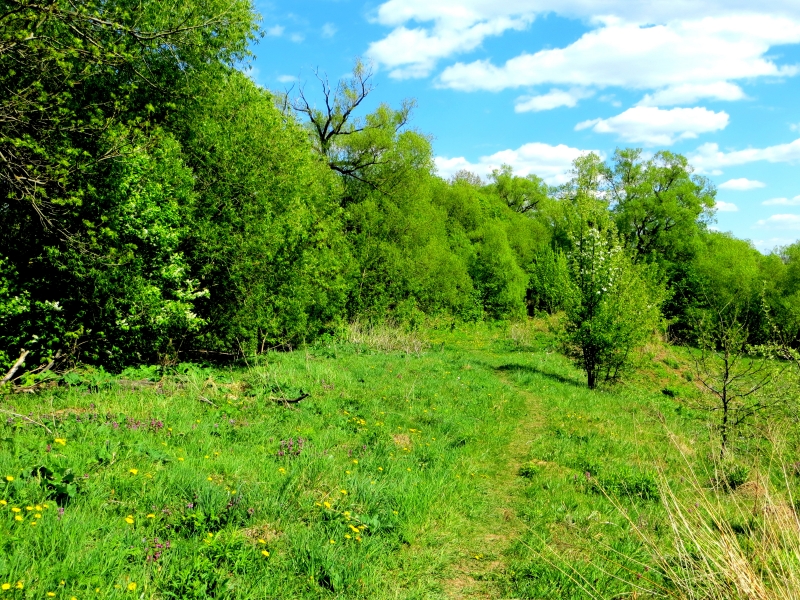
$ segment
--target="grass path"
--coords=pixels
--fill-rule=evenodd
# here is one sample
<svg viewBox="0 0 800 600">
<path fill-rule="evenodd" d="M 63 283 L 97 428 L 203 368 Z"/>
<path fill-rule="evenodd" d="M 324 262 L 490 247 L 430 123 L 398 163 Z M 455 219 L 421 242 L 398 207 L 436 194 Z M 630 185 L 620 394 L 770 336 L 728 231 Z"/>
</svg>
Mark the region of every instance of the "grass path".
<svg viewBox="0 0 800 600">
<path fill-rule="evenodd" d="M 465 540 L 461 560 L 453 567 L 453 575 L 445 583 L 445 592 L 448 598 L 457 599 L 502 598 L 502 583 L 507 567 L 507 551 L 510 545 L 519 535 L 525 525 L 520 519 L 515 508 L 517 504 L 516 492 L 520 484 L 518 471 L 529 455 L 532 438 L 538 434 L 543 426 L 541 398 L 516 384 L 502 367 L 496 367 L 495 373 L 502 383 L 523 399 L 523 413 L 506 446 L 502 462 L 486 466 L 491 475 L 485 482 L 490 500 L 490 504 L 486 520 L 475 522 L 469 538 Z"/>
</svg>

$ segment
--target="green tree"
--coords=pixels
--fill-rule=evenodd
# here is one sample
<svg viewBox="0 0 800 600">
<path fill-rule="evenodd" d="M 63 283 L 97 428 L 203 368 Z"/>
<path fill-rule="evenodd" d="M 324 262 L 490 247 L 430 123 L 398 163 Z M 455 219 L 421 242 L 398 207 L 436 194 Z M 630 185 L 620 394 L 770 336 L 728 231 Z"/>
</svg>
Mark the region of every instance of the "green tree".
<svg viewBox="0 0 800 600">
<path fill-rule="evenodd" d="M 663 288 L 656 282 L 650 269 L 633 263 L 617 239 L 613 229 L 602 231 L 594 226 L 587 226 L 574 241 L 574 249 L 570 255 L 570 284 L 567 291 L 566 306 L 566 339 L 575 350 L 579 362 L 586 374 L 589 388 L 594 389 L 600 380 L 613 381 L 619 378 L 632 364 L 634 350 L 644 344 L 659 327 L 661 318 L 660 306 L 664 298 Z"/>
</svg>

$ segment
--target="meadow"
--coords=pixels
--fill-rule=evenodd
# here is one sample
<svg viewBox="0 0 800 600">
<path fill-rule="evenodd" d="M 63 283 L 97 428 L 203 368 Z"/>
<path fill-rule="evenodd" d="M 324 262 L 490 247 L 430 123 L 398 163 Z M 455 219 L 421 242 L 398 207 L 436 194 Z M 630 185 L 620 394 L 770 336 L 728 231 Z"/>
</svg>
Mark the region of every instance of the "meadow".
<svg viewBox="0 0 800 600">
<path fill-rule="evenodd" d="M 292 352 L 266 353 L 253 362 L 225 368 L 188 364 L 130 369 L 115 377 L 94 369 L 68 374 L 60 386 L 36 393 L 4 396 L 0 429 L 0 598 L 520 598 L 623 598 L 682 597 L 653 549 L 654 543 L 665 556 L 676 556 L 664 491 L 695 500 L 689 466 L 706 488 L 718 472 L 708 414 L 687 408 L 701 392 L 692 378 L 686 351 L 658 344 L 644 352 L 637 374 L 624 385 L 588 391 L 584 374 L 559 352 L 547 322 L 534 320 L 522 325 L 492 324 L 434 329 L 415 335 L 363 328 Z M 715 493 L 726 507 L 749 502 L 760 471 L 770 477 L 774 467 L 754 468 L 760 443 L 756 437 L 740 440 L 736 462 L 724 468 L 729 485 Z M 749 536 L 747 519 L 731 509 L 736 535 Z M 789 439 L 785 452 L 797 454 Z"/>
</svg>

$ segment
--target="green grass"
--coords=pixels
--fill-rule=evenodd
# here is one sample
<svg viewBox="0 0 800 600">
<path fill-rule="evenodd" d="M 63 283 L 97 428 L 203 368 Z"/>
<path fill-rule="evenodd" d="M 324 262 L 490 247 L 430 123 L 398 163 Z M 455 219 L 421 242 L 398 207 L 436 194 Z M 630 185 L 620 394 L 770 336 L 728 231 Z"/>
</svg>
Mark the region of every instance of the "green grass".
<svg viewBox="0 0 800 600">
<path fill-rule="evenodd" d="M 550 335 L 536 325 L 514 330 L 485 326 L 431 333 L 423 352 L 371 351 L 368 339 L 359 344 L 333 342 L 290 353 L 270 353 L 260 363 L 229 370 L 183 365 L 168 375 L 146 368 L 113 379 L 96 373 L 72 377 L 71 383 L 36 395 L 5 396 L 2 407 L 39 423 L 8 415 L 0 428 L 0 556 L 0 582 L 12 585 L 0 598 L 119 598 L 431 598 L 458 597 L 552 598 L 621 597 L 633 590 L 630 580 L 665 585 L 652 571 L 652 561 L 617 504 L 655 536 L 664 526 L 657 472 L 680 474 L 684 458 L 666 436 L 671 429 L 689 459 L 707 465 L 712 440 L 703 415 L 685 409 L 682 398 L 699 392 L 683 374 L 681 354 L 651 358 L 632 384 L 590 393 L 578 371 L 553 349 Z M 300 389 L 311 395 L 295 405 L 274 400 L 299 396 Z"/>
</svg>

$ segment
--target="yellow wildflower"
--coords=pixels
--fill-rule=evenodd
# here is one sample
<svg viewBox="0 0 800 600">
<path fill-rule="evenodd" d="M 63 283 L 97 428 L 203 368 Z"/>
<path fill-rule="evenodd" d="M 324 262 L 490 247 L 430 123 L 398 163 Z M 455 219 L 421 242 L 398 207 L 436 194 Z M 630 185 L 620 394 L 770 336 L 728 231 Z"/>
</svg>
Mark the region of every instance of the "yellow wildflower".
<svg viewBox="0 0 800 600">
<path fill-rule="evenodd" d="M 138 469 L 133 468 L 128 471 L 133 475 L 137 475 L 138 473 Z"/>
<path fill-rule="evenodd" d="M 9 583 L 3 583 L 0 587 L 4 591 L 6 591 L 10 589 L 11 588 L 11 584 Z"/>
<path fill-rule="evenodd" d="M 343 536 L 347 539 L 351 539 L 351 535 L 350 534 L 346 534 Z"/>
<path fill-rule="evenodd" d="M 7 482 L 12 482 L 14 479 L 14 477 L 10 475 L 7 475 L 5 478 Z"/>
<path fill-rule="evenodd" d="M 63 446 L 65 446 L 67 440 L 64 438 L 55 438 L 54 442 Z"/>
<path fill-rule="evenodd" d="M 16 515 L 15 518 L 16 521 L 22 521 L 25 519 L 20 515 Z"/>
<path fill-rule="evenodd" d="M 134 522 L 134 519 L 132 515 L 128 515 L 125 519 L 126 523 L 131 524 L 135 523 Z"/>
<path fill-rule="evenodd" d="M 30 522 L 31 527 L 32 526 L 34 526 L 38 523 L 35 521 L 34 521 Z"/>
<path fill-rule="evenodd" d="M 353 532 L 358 533 L 359 533 L 359 529 L 354 526 L 351 524 L 350 523 L 349 527 Z"/>
<path fill-rule="evenodd" d="M 35 508 L 36 511 L 42 511 L 42 506 L 40 505 L 36 505 Z"/>
<path fill-rule="evenodd" d="M 36 513 L 34 516 L 34 518 L 38 519 L 41 518 L 42 515 L 40 513 Z"/>
<path fill-rule="evenodd" d="M 130 591 L 135 591 L 137 586 L 138 585 L 134 582 L 130 582 L 127 586 L 127 590 Z"/>
<path fill-rule="evenodd" d="M 266 541 L 262 539 L 259 539 L 257 540 L 259 544 L 265 545 L 266 543 Z"/>
<path fill-rule="evenodd" d="M 155 514 L 151 513 L 146 515 L 146 518 L 150 519 L 154 519 L 155 518 Z"/>
<path fill-rule="evenodd" d="M 331 504 L 328 502 L 326 501 L 323 503 L 325 507 L 329 509 L 331 508 Z"/>
<path fill-rule="evenodd" d="M 383 467 L 378 467 L 378 468 L 379 471 L 383 471 L 384 470 Z"/>
<path fill-rule="evenodd" d="M 182 457 L 178 457 L 177 460 L 180 461 L 184 461 L 184 458 Z"/>
<path fill-rule="evenodd" d="M 15 586 L 16 589 L 20 589 L 20 590 L 24 588 L 24 585 L 22 581 L 18 581 Z"/>
<path fill-rule="evenodd" d="M 358 464 L 358 460 L 355 459 L 351 462 L 354 464 Z"/>
<path fill-rule="evenodd" d="M 35 509 L 31 506 L 26 506 L 26 510 L 28 511 L 32 511 Z"/>
<path fill-rule="evenodd" d="M 0 500 L 0 506 L 4 506 L 7 505 L 7 501 L 5 500 Z"/>
<path fill-rule="evenodd" d="M 340 493 L 344 495 L 347 495 L 347 490 L 343 489 L 339 491 L 341 492 Z"/>
<path fill-rule="evenodd" d="M 269 557 L 270 555 L 269 551 L 265 550 L 262 550 L 261 554 L 265 557 Z"/>
<path fill-rule="evenodd" d="M 336 543 L 335 540 L 332 539 L 328 542 L 333 545 L 334 544 Z"/>
<path fill-rule="evenodd" d="M 56 594 L 53 592 L 47 592 L 47 594 L 45 594 L 49 597 L 55 597 Z"/>
<path fill-rule="evenodd" d="M 278 469 L 279 472 L 283 474 L 287 473 L 286 472 L 286 469 L 282 467 Z"/>
</svg>

